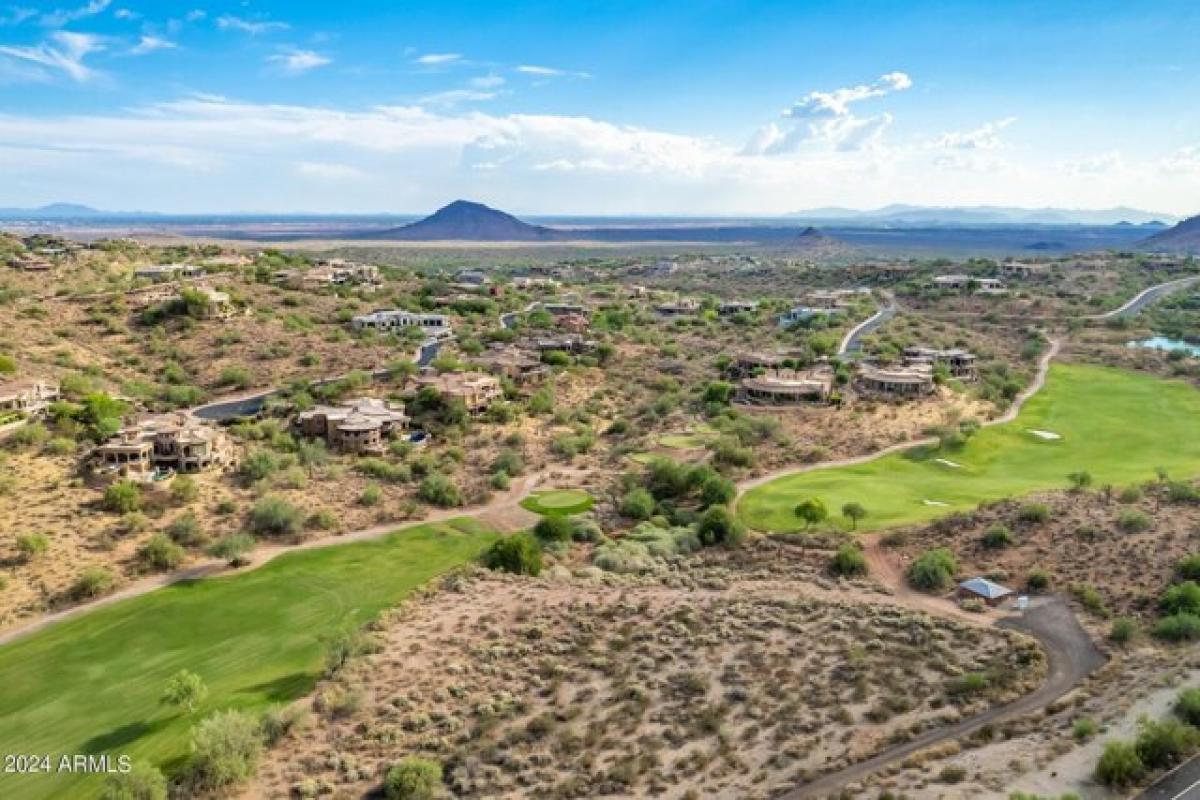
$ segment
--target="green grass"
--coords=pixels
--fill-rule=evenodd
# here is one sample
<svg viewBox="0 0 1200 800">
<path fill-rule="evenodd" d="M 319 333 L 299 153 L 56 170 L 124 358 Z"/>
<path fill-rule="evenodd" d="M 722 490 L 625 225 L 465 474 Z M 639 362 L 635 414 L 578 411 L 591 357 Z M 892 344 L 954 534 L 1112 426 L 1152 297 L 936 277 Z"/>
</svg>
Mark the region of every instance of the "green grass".
<svg viewBox="0 0 1200 800">
<path fill-rule="evenodd" d="M 658 437 L 658 444 L 663 447 L 674 449 L 694 449 L 703 447 L 710 438 L 696 434 L 669 434 Z"/>
<path fill-rule="evenodd" d="M 661 457 L 657 454 L 652 452 L 646 451 L 631 454 L 627 456 L 629 460 L 637 464 L 646 465 L 652 462 L 656 458 Z"/>
<path fill-rule="evenodd" d="M 311 690 L 322 668 L 325 637 L 346 625 L 358 625 L 403 599 L 411 589 L 479 554 L 497 535 L 473 519 L 459 519 L 447 523 L 416 526 L 376 540 L 289 553 L 244 574 L 178 584 L 76 616 L 0 648 L 0 753 L 125 754 L 167 768 L 180 764 L 187 753 L 189 725 L 206 713 L 225 707 L 260 709 L 299 698 Z M 94 796 L 102 781 L 67 775 L 33 776 L 0 773 L 0 796 L 7 800 Z M 209 698 L 191 718 L 158 704 L 165 679 L 183 667 L 199 674 L 210 688 Z"/>
<path fill-rule="evenodd" d="M 578 490 L 548 490 L 535 493 L 521 501 L 520 505 L 531 512 L 544 515 L 564 516 L 581 513 L 590 509 L 595 501 L 586 491 Z"/>
<path fill-rule="evenodd" d="M 1046 386 L 1023 406 L 1015 422 L 983 429 L 962 449 L 941 453 L 932 448 L 916 448 L 851 467 L 830 468 L 786 476 L 749 491 L 738 503 L 739 514 L 748 525 L 761 531 L 795 531 L 804 526 L 793 514 L 794 505 L 809 497 L 819 497 L 835 517 L 846 502 L 861 502 L 870 515 L 858 525 L 860 531 L 921 522 L 958 510 L 973 508 L 983 501 L 1024 495 L 1035 491 L 1066 487 L 1068 472 L 1089 470 L 1097 486 L 1153 480 L 1156 468 L 1163 467 L 1176 479 L 1200 475 L 1200 392 L 1188 384 L 1105 367 L 1070 365 L 1052 365 Z M 1045 441 L 1028 432 L 1032 429 L 1061 434 L 1060 440 Z M 962 465 L 959 469 L 935 461 L 940 457 Z"/>
</svg>

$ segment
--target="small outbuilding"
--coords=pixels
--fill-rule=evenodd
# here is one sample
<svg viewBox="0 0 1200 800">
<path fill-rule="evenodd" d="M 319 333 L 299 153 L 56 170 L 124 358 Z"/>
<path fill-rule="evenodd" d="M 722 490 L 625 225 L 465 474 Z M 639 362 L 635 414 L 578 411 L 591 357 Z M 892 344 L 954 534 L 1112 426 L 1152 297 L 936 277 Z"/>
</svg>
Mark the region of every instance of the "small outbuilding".
<svg viewBox="0 0 1200 800">
<path fill-rule="evenodd" d="M 1006 598 L 1014 594 L 1013 590 L 998 584 L 983 577 L 975 577 L 964 581 L 959 584 L 957 593 L 960 598 L 970 598 L 981 599 L 989 606 L 994 607 L 1000 604 Z"/>
</svg>

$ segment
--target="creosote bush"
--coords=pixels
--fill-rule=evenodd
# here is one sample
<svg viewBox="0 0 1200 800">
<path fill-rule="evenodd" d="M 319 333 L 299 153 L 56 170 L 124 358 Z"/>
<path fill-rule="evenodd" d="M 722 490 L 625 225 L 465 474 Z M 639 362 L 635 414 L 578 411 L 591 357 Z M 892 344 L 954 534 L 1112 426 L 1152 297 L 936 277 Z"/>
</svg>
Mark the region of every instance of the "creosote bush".
<svg viewBox="0 0 1200 800">
<path fill-rule="evenodd" d="M 525 575 L 536 576 L 540 573 L 542 565 L 541 548 L 536 538 L 530 534 L 519 533 L 498 540 L 484 553 L 483 562 L 490 569 Z"/>
<path fill-rule="evenodd" d="M 922 554 L 911 563 L 906 577 L 913 587 L 926 592 L 944 591 L 949 587 L 958 568 L 956 560 L 952 552 L 946 548 L 935 548 Z"/>
</svg>

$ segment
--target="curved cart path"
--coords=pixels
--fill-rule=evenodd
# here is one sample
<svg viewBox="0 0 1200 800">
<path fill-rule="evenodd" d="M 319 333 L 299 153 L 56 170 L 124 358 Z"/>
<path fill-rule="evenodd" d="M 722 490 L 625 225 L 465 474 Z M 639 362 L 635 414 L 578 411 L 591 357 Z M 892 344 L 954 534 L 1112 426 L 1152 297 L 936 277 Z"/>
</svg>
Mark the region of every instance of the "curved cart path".
<svg viewBox="0 0 1200 800">
<path fill-rule="evenodd" d="M 1101 314 L 1089 315 L 1085 319 L 1100 320 L 1136 315 L 1148 305 L 1174 292 L 1185 288 L 1200 281 L 1200 276 L 1191 276 L 1152 286 L 1140 292 L 1127 302 L 1115 309 Z"/>
<path fill-rule="evenodd" d="M 837 355 L 842 356 L 859 348 L 859 342 L 863 336 L 871 334 L 898 313 L 899 307 L 894 298 L 889 294 L 885 293 L 886 304 L 873 315 L 857 325 L 846 334 L 839 345 Z"/>
</svg>

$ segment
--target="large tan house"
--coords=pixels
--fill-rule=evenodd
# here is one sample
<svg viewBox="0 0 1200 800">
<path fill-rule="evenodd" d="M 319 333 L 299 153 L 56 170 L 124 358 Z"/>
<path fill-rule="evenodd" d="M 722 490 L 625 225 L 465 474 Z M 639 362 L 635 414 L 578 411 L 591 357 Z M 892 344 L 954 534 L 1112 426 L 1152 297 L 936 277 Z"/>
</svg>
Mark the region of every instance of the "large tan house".
<svg viewBox="0 0 1200 800">
<path fill-rule="evenodd" d="M 497 344 L 472 360 L 490 374 L 508 379 L 518 384 L 526 384 L 540 380 L 548 374 L 548 367 L 536 356 L 521 348 L 509 345 Z"/>
<path fill-rule="evenodd" d="M 420 375 L 414 380 L 418 387 L 434 389 L 445 398 L 462 401 L 470 413 L 474 414 L 482 412 L 496 399 L 501 396 L 501 388 L 498 379 L 491 375 L 475 372 L 463 372 L 461 373 L 433 373 Z"/>
<path fill-rule="evenodd" d="M 772 369 L 758 375 L 742 379 L 739 395 L 739 401 L 750 404 L 785 405 L 814 402 L 827 402 L 831 396 L 834 377 L 829 369 L 820 370 L 800 371 L 787 369 Z"/>
<path fill-rule="evenodd" d="M 976 366 L 977 358 L 973 353 L 961 348 L 940 349 L 925 347 L 907 347 L 903 352 L 905 364 L 909 366 L 924 365 L 936 366 L 941 365 L 945 366 L 951 376 L 966 380 L 970 380 L 976 378 Z"/>
<path fill-rule="evenodd" d="M 23 379 L 0 382 L 0 413 L 17 412 L 29 416 L 38 415 L 45 412 L 51 403 L 61 397 L 58 384 L 38 379 Z"/>
<path fill-rule="evenodd" d="M 137 480 L 150 480 L 158 473 L 169 470 L 177 472 L 196 472 L 230 464 L 233 460 L 233 447 L 224 432 L 183 412 L 145 416 L 119 431 L 113 438 L 96 448 L 93 454 L 94 465 L 99 471 Z"/>
<path fill-rule="evenodd" d="M 294 421 L 295 427 L 305 436 L 324 439 L 332 450 L 345 453 L 364 454 L 383 453 L 384 441 L 408 425 L 409 419 L 405 414 L 403 408 L 381 399 L 361 397 L 333 406 L 320 405 L 300 413 Z"/>
<path fill-rule="evenodd" d="M 865 364 L 860 366 L 855 387 L 863 394 L 887 397 L 910 397 L 928 395 L 935 390 L 932 369 L 928 364 L 916 364 L 909 366 L 881 366 Z"/>
</svg>

